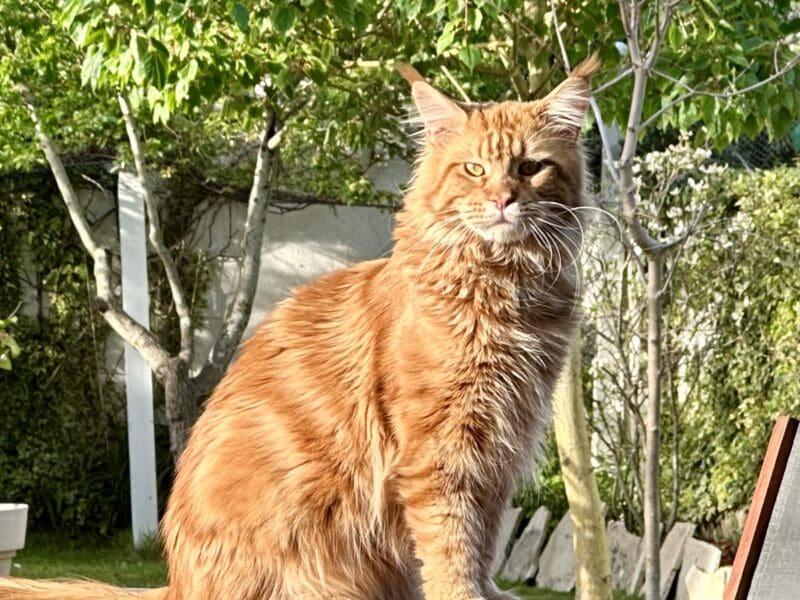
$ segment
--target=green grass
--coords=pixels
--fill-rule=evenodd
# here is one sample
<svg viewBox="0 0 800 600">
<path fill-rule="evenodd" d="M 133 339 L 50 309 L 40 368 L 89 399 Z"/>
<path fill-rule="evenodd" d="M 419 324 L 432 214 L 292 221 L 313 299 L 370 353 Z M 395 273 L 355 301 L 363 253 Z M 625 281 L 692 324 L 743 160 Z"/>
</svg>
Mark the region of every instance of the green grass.
<svg viewBox="0 0 800 600">
<path fill-rule="evenodd" d="M 149 544 L 139 550 L 133 550 L 129 532 L 119 534 L 112 538 L 94 537 L 82 537 L 76 540 L 60 534 L 46 533 L 29 533 L 26 546 L 13 560 L 12 576 L 30 578 L 85 578 L 128 587 L 157 587 L 165 585 L 167 580 L 166 567 L 156 544 Z M 516 593 L 529 600 L 571 600 L 575 595 L 571 593 L 561 593 L 543 589 L 517 586 L 513 588 Z M 636 600 L 635 598 L 618 592 L 614 600 Z"/>
<path fill-rule="evenodd" d="M 159 549 L 152 543 L 139 550 L 133 550 L 129 531 L 111 538 L 99 537 L 82 537 L 76 540 L 60 534 L 46 533 L 29 533 L 25 548 L 13 558 L 12 576 L 31 578 L 85 578 L 128 587 L 158 587 L 166 584 L 167 578 L 166 568 Z"/>
<path fill-rule="evenodd" d="M 533 588 L 525 586 L 514 586 L 502 585 L 501 581 L 502 587 L 510 590 L 519 595 L 523 598 L 533 600 L 573 600 L 575 596 L 574 592 L 564 593 L 541 588 Z M 636 596 L 631 596 L 622 592 L 614 592 L 614 600 L 641 600 Z"/>
<path fill-rule="evenodd" d="M 516 587 L 512 590 L 522 597 L 531 600 L 573 600 L 575 596 L 573 592 L 567 593 L 557 592 L 540 588 L 520 587 Z M 630 596 L 621 592 L 614 592 L 614 600 L 639 600 L 634 596 Z"/>
</svg>

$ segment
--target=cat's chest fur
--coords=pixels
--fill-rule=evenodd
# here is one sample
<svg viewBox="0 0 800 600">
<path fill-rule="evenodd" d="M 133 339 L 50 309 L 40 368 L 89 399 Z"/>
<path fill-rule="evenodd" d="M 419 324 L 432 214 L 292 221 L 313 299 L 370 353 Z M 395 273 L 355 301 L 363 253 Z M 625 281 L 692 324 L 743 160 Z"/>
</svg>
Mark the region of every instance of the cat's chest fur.
<svg viewBox="0 0 800 600">
<path fill-rule="evenodd" d="M 556 279 L 519 270 L 468 266 L 459 270 L 451 269 L 445 276 L 428 278 L 423 283 L 417 280 L 406 312 L 408 338 L 401 348 L 403 365 L 413 365 L 405 389 L 430 411 L 430 420 L 440 423 L 444 430 L 470 438 L 463 447 L 474 447 L 498 460 L 519 459 L 529 453 L 532 442 L 549 419 L 549 400 L 553 384 L 563 363 L 577 316 L 573 308 L 574 285 L 571 279 Z"/>
</svg>

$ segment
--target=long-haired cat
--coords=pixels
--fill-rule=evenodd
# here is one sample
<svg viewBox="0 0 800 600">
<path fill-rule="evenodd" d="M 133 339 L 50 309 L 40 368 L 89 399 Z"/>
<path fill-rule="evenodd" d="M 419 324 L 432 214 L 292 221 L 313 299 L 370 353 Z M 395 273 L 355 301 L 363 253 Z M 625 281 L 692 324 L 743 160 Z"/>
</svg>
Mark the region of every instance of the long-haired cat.
<svg viewBox="0 0 800 600">
<path fill-rule="evenodd" d="M 2 599 L 143 598 L 173 600 L 492 600 L 514 597 L 496 589 L 490 578 L 499 518 L 518 478 L 528 467 L 549 419 L 551 390 L 567 355 L 577 320 L 576 258 L 582 238 L 579 208 L 584 205 L 583 165 L 579 137 L 597 61 L 591 58 L 550 94 L 539 101 L 459 104 L 434 89 L 408 66 L 399 68 L 410 84 L 425 136 L 420 156 L 396 229 L 392 257 L 355 265 L 300 288 L 275 310 L 247 344 L 214 393 L 198 422 L 180 462 L 162 531 L 170 573 L 169 587 L 136 597 L 98 584 L 5 581 L 0 586 Z"/>
</svg>

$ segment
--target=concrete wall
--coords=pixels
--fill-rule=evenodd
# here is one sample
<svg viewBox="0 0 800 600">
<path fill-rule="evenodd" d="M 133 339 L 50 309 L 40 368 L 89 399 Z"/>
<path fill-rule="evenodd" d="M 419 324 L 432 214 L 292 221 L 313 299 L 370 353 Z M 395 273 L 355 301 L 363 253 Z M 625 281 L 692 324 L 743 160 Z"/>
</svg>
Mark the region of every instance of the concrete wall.
<svg viewBox="0 0 800 600">
<path fill-rule="evenodd" d="M 386 209 L 358 206 L 311 205 L 287 211 L 282 214 L 269 213 L 261 256 L 260 275 L 251 318 L 244 338 L 249 336 L 277 302 L 289 296 L 292 288 L 347 265 L 387 255 L 391 250 L 392 214 Z M 203 362 L 225 318 L 225 312 L 238 279 L 239 261 L 231 257 L 220 259 L 218 274 L 208 288 L 205 315 L 206 326 L 196 337 L 198 361 Z M 238 242 L 247 207 L 237 204 L 224 211 L 209 211 L 197 230 L 208 232 L 195 241 L 195 248 L 214 254 L 224 253 L 228 255 L 239 253 Z"/>
</svg>

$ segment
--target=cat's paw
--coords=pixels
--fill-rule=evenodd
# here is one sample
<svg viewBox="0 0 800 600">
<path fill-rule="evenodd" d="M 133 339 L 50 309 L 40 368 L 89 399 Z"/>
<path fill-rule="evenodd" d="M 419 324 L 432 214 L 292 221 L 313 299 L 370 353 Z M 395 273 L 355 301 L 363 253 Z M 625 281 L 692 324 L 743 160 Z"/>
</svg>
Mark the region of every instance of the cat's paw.
<svg viewBox="0 0 800 600">
<path fill-rule="evenodd" d="M 485 586 L 485 595 L 488 600 L 519 600 L 518 596 L 510 592 L 501 590 L 492 582 Z"/>
</svg>

